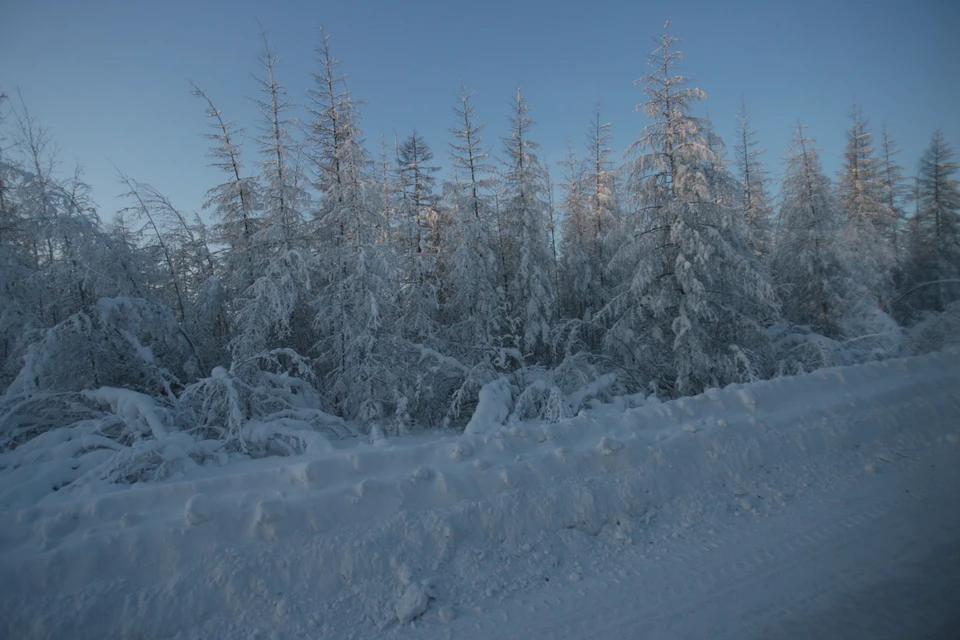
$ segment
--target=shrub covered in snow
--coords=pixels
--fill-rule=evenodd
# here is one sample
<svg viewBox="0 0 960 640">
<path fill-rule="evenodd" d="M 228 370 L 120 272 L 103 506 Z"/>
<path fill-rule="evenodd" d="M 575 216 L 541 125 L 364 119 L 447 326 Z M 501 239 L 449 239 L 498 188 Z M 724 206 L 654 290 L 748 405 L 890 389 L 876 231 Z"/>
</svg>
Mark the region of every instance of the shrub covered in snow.
<svg viewBox="0 0 960 640">
<path fill-rule="evenodd" d="M 941 312 L 928 312 L 913 326 L 907 330 L 906 344 L 911 354 L 924 354 L 951 347 L 960 346 L 960 300 L 949 305 Z"/>
<path fill-rule="evenodd" d="M 231 456 L 291 455 L 326 449 L 329 437 L 342 437 L 356 433 L 341 419 L 321 411 L 316 391 L 308 379 L 313 375 L 302 359 L 290 350 L 278 350 L 230 371 L 217 366 L 211 375 L 185 387 L 180 394 L 153 396 L 129 389 L 106 386 L 84 391 L 23 390 L 0 397 L 0 468 L 15 469 L 38 463 L 52 474 L 38 480 L 48 491 L 91 480 L 126 482 L 161 479 L 198 464 L 210 462 L 223 463 Z"/>
<path fill-rule="evenodd" d="M 39 331 L 38 338 L 27 348 L 19 374 L 8 389 L 8 395 L 28 394 L 40 391 L 76 391 L 104 386 L 120 386 L 155 395 L 170 395 L 183 379 L 196 373 L 198 366 L 190 340 L 182 330 L 169 307 L 138 298 L 104 298 L 88 310 L 76 313 L 51 328 Z"/>
</svg>

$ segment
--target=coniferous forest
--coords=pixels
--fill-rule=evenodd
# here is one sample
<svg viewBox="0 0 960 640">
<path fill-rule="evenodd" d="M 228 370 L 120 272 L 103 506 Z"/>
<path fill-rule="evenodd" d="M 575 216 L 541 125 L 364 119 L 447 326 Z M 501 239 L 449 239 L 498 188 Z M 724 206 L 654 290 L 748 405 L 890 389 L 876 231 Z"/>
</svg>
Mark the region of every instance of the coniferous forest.
<svg viewBox="0 0 960 640">
<path fill-rule="evenodd" d="M 937 129 L 913 172 L 899 156 L 894 132 L 873 129 L 866 114 L 854 105 L 840 173 L 826 175 L 816 142 L 800 122 L 793 133 L 782 181 L 772 180 L 746 108 L 738 115 L 736 139 L 723 141 L 696 109 L 707 96 L 682 75 L 681 42 L 667 31 L 649 56 L 636 92 L 645 126 L 628 150 L 611 149 L 611 125 L 600 109 L 571 126 L 572 138 L 587 141 L 551 168 L 538 155 L 536 110 L 518 89 L 510 104 L 510 134 L 496 141 L 484 135 L 484 119 L 463 87 L 450 115 L 448 140 L 426 140 L 415 131 L 391 145 L 368 146 L 362 135 L 361 103 L 348 92 L 330 40 L 321 30 L 311 87 L 304 96 L 288 96 L 276 52 L 264 36 L 257 77 L 258 121 L 238 125 L 199 84 L 192 86 L 198 117 L 205 114 L 210 163 L 220 171 L 221 183 L 210 185 L 202 215 L 184 213 L 150 184 L 122 174 L 126 206 L 119 212 L 97 212 L 81 175 L 60 172 L 49 134 L 22 103 L 5 94 L 0 105 L 0 399 L 0 450 L 8 467 L 44 459 L 65 459 L 58 487 L 93 477 L 120 482 L 166 477 L 188 466 L 244 457 L 301 453 L 341 437 L 380 439 L 435 426 L 474 432 L 516 420 L 558 421 L 600 402 L 637 406 L 723 386 L 939 349 L 955 340 L 960 328 L 960 197 L 952 148 Z"/>
</svg>

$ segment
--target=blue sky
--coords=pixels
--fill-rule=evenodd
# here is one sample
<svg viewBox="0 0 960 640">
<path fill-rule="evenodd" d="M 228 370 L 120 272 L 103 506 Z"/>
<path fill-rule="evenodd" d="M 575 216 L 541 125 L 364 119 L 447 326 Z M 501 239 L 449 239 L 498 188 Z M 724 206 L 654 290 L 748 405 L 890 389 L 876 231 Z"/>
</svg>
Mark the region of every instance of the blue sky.
<svg viewBox="0 0 960 640">
<path fill-rule="evenodd" d="M 207 165 L 203 104 L 189 94 L 188 78 L 204 87 L 229 119 L 254 130 L 254 78 L 260 46 L 258 19 L 281 58 L 279 75 L 294 99 L 301 100 L 313 68 L 317 25 L 324 24 L 354 97 L 366 101 L 361 124 L 371 152 L 378 148 L 380 135 L 404 137 L 416 126 L 445 168 L 453 106 L 461 80 L 474 92 L 478 114 L 487 124 L 485 138 L 498 152 L 512 95 L 522 85 L 537 124 L 535 135 L 549 161 L 561 160 L 569 138 L 579 151 L 596 102 L 613 126 L 617 157 L 647 122 L 632 109 L 643 97 L 632 81 L 645 73 L 645 59 L 666 19 L 688 58 L 681 71 L 708 94 L 705 107 L 730 148 L 735 115 L 743 96 L 765 149 L 768 166 L 775 172 L 798 119 L 808 126 L 831 173 L 837 171 L 854 98 L 876 131 L 884 121 L 904 150 L 899 160 L 912 172 L 936 125 L 942 126 L 951 145 L 960 144 L 960 5 L 950 0 L 887 1 L 804 0 L 784 3 L 768 1 L 581 2 L 483 1 L 233 1 L 7 0 L 0 23 L 0 90 L 13 94 L 19 86 L 28 105 L 58 142 L 65 169 L 80 161 L 106 218 L 120 205 L 115 197 L 120 191 L 111 162 L 136 179 L 153 184 L 186 211 L 198 210 L 205 191 L 220 179 Z M 245 148 L 248 164 L 255 158 L 253 144 Z"/>
</svg>

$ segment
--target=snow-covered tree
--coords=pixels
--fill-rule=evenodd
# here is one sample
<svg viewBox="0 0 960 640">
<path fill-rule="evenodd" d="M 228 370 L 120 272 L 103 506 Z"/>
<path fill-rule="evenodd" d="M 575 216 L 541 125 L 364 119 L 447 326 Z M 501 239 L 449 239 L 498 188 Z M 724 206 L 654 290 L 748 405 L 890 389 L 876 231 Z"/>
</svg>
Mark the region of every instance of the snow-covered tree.
<svg viewBox="0 0 960 640">
<path fill-rule="evenodd" d="M 312 345 L 312 334 L 309 329 L 310 280 L 307 265 L 309 258 L 302 238 L 304 229 L 303 208 L 307 204 L 300 164 L 300 154 L 290 132 L 296 121 L 290 115 L 291 105 L 286 90 L 277 77 L 278 59 L 263 32 L 263 51 L 260 58 L 262 74 L 257 80 L 262 97 L 255 100 L 259 115 L 257 143 L 260 153 L 261 217 L 260 228 L 250 240 L 253 246 L 251 271 L 252 281 L 237 302 L 235 320 L 236 329 L 231 344 L 234 365 L 265 351 L 281 347 L 291 347 L 301 354 Z"/>
<path fill-rule="evenodd" d="M 593 229 L 589 223 L 590 201 L 583 159 L 575 156 L 572 148 L 568 147 L 567 159 L 561 163 L 563 170 L 562 196 L 561 205 L 563 212 L 561 254 L 559 268 L 561 275 L 561 287 L 558 293 L 561 303 L 562 314 L 567 318 L 583 319 L 598 291 L 599 278 L 590 259 L 590 241 Z"/>
<path fill-rule="evenodd" d="M 777 240 L 772 264 L 775 280 L 780 289 L 784 318 L 800 325 L 809 325 L 822 335 L 836 336 L 850 300 L 851 279 L 842 258 L 839 234 L 842 227 L 841 213 L 830 181 L 824 174 L 814 141 L 806 137 L 804 127 L 799 124 L 788 152 L 785 175 L 782 184 Z"/>
<path fill-rule="evenodd" d="M 370 429 L 394 410 L 399 428 L 404 428 L 403 399 L 398 396 L 398 384 L 387 358 L 388 336 L 385 327 L 385 315 L 393 306 L 396 295 L 390 276 L 391 259 L 387 246 L 379 242 L 385 224 L 378 185 L 369 175 L 370 161 L 363 144 L 357 105 L 346 88 L 345 78 L 339 71 L 339 61 L 332 55 L 328 38 L 321 28 L 317 48 L 318 71 L 313 74 L 314 85 L 309 92 L 307 153 L 313 170 L 312 183 L 320 193 L 312 224 L 312 235 L 315 252 L 312 269 L 316 275 L 313 325 L 319 335 L 313 349 L 320 369 L 325 372 L 324 388 L 332 405 L 341 416 L 359 419 Z"/>
<path fill-rule="evenodd" d="M 501 302 L 497 287 L 497 262 L 494 250 L 492 210 L 489 193 L 492 183 L 493 166 L 490 162 L 488 149 L 484 145 L 482 135 L 484 124 L 478 121 L 471 99 L 471 94 L 461 86 L 458 105 L 454 106 L 456 123 L 450 130 L 454 140 L 450 145 L 450 157 L 456 173 L 456 179 L 451 206 L 453 245 L 450 249 L 449 265 L 445 268 L 444 293 L 446 322 L 457 336 L 461 354 L 474 354 L 469 358 L 474 361 L 494 343 L 500 332 Z M 469 341 L 462 340 L 466 335 L 471 337 Z"/>
<path fill-rule="evenodd" d="M 136 230 L 136 236 L 142 250 L 164 275 L 165 285 L 161 289 L 161 295 L 175 310 L 179 319 L 185 321 L 189 312 L 189 301 L 186 283 L 187 277 L 180 256 L 180 248 L 172 237 L 176 230 L 177 219 L 165 205 L 167 200 L 161 193 L 149 185 L 141 183 L 124 174 L 119 174 L 119 181 L 128 190 L 121 195 L 131 203 L 121 213 L 140 224 Z"/>
<path fill-rule="evenodd" d="M 36 304 L 43 301 L 42 289 L 36 281 L 40 267 L 34 237 L 38 230 L 29 211 L 24 211 L 20 193 L 33 176 L 12 156 L 17 149 L 16 139 L 9 137 L 6 126 L 11 118 L 6 94 L 0 94 L 0 388 L 5 388 L 18 372 L 31 334 L 42 325 L 43 306 Z"/>
<path fill-rule="evenodd" d="M 172 301 L 159 286 L 166 280 L 181 288 L 183 267 L 170 252 L 172 269 L 158 279 L 150 266 L 150 247 L 137 248 L 104 230 L 79 169 L 65 179 L 57 175 L 57 153 L 48 133 L 25 107 L 15 111 L 14 154 L 8 154 L 6 145 L 0 148 L 0 166 L 3 177 L 3 233 L 0 239 L 0 376 L 4 389 L 15 375 L 16 381 L 8 390 L 8 398 L 28 399 L 42 394 L 88 389 L 107 384 L 143 388 L 162 395 L 170 390 L 159 381 L 183 380 L 198 373 L 195 352 L 168 305 Z M 189 314 L 189 300 L 184 294 L 184 310 Z M 169 352 L 163 345 L 178 345 Z"/>
<path fill-rule="evenodd" d="M 40 335 L 27 330 L 54 325 L 79 312 L 86 312 L 99 298 L 132 293 L 148 295 L 147 289 L 160 283 L 156 280 L 148 282 L 145 273 L 149 268 L 142 262 L 131 260 L 126 247 L 118 246 L 105 233 L 79 168 L 65 179 L 58 176 L 57 150 L 47 132 L 24 106 L 14 113 L 16 127 L 14 140 L 17 156 L 4 161 L 10 233 L 3 241 L 5 251 L 6 291 L 13 296 L 13 303 L 4 308 L 5 322 L 22 322 L 18 342 L 21 346 Z"/>
<path fill-rule="evenodd" d="M 565 209 L 563 263 L 567 292 L 564 296 L 568 313 L 580 318 L 593 315 L 607 303 L 612 283 L 607 266 L 619 245 L 619 235 L 616 231 L 619 215 L 615 190 L 616 172 L 610 157 L 612 150 L 608 145 L 612 135 L 610 123 L 603 122 L 599 104 L 586 133 L 587 157 L 582 160 L 574 159 L 572 149 L 563 165 L 565 169 L 564 202 Z"/>
<path fill-rule="evenodd" d="M 621 240 L 616 232 L 620 216 L 617 183 L 618 174 L 611 157 L 613 150 L 608 144 L 613 135 L 611 123 L 602 121 L 599 103 L 587 133 L 588 159 L 589 165 L 586 170 L 585 178 L 589 181 L 590 203 L 588 222 L 591 232 L 591 241 L 589 245 L 590 260 L 598 282 L 595 303 L 597 311 L 607 302 L 610 284 L 606 275 L 607 265 L 619 246 Z"/>
<path fill-rule="evenodd" d="M 22 255 L 26 255 L 35 277 L 28 287 L 33 307 L 46 324 L 54 324 L 94 301 L 89 276 L 81 255 L 86 245 L 82 237 L 92 232 L 91 225 L 99 221 L 91 213 L 87 187 L 82 181 L 78 170 L 71 181 L 63 182 L 56 177 L 59 164 L 58 151 L 48 132 L 28 110 L 21 95 L 21 107 L 13 112 L 16 130 L 14 143 L 20 159 L 19 166 L 7 166 L 8 183 L 13 176 L 17 212 L 15 225 L 19 232 L 14 234 Z"/>
<path fill-rule="evenodd" d="M 558 318 L 560 313 L 559 296 L 560 283 L 559 275 L 560 214 L 555 203 L 554 185 L 551 174 L 551 163 L 544 157 L 544 181 L 546 196 L 546 211 L 547 233 L 550 254 L 549 258 L 550 276 L 552 281 L 554 305 L 553 316 Z"/>
<path fill-rule="evenodd" d="M 429 164 L 433 158 L 433 153 L 423 138 L 415 130 L 396 150 L 398 184 L 397 203 L 397 249 L 399 253 L 401 289 L 400 295 L 401 323 L 400 331 L 405 336 L 419 343 L 429 340 L 435 334 L 438 310 L 439 279 L 439 257 L 443 224 L 438 196 L 434 192 L 436 167 Z"/>
<path fill-rule="evenodd" d="M 906 215 L 904 208 L 904 201 L 907 189 L 903 175 L 904 167 L 898 164 L 896 158 L 900 150 L 886 126 L 882 127 L 880 154 L 880 185 L 881 201 L 886 210 L 886 215 L 892 222 L 889 239 L 890 244 L 893 250 L 895 265 L 894 270 L 894 279 L 896 284 L 902 283 L 906 259 L 906 250 L 904 238 Z"/>
<path fill-rule="evenodd" d="M 952 176 L 957 172 L 958 164 L 952 160 L 954 153 L 946 141 L 942 130 L 938 128 L 920 160 L 917 188 L 917 211 L 909 225 L 911 252 L 911 288 L 923 287 L 911 294 L 914 307 L 941 311 L 948 304 L 960 298 L 960 285 L 951 281 L 960 278 L 960 189 L 956 180 Z"/>
<path fill-rule="evenodd" d="M 506 270 L 503 276 L 507 284 L 508 313 L 515 344 L 525 356 L 535 361 L 544 361 L 549 355 L 548 341 L 555 308 L 555 294 L 552 274 L 555 267 L 550 246 L 550 225 L 547 210 L 545 172 L 536 154 L 540 147 L 529 135 L 534 121 L 528 116 L 529 108 L 519 88 L 510 118 L 511 135 L 502 138 L 504 156 L 502 160 L 504 189 L 501 215 L 504 221 L 504 229 L 509 236 L 504 241 L 502 262 Z"/>
<path fill-rule="evenodd" d="M 772 224 L 773 213 L 767 189 L 768 176 L 761 158 L 764 150 L 758 148 L 758 142 L 744 103 L 736 116 L 737 122 L 735 153 L 735 164 L 738 170 L 739 185 L 737 204 L 742 210 L 749 232 L 746 239 L 757 256 L 763 261 L 767 260 L 773 243 Z"/>
<path fill-rule="evenodd" d="M 5 122 L 9 117 L 7 110 L 8 96 L 0 91 L 0 243 L 12 242 L 15 223 L 15 213 L 10 191 L 13 168 L 8 157 L 10 144 L 7 139 Z"/>
<path fill-rule="evenodd" d="M 626 277 L 604 312 L 610 325 L 605 337 L 607 353 L 638 381 L 648 380 L 668 394 L 693 394 L 707 387 L 758 376 L 763 368 L 762 355 L 765 348 L 764 322 L 776 311 L 771 289 L 742 236 L 743 228 L 732 204 L 712 190 L 733 180 L 724 174 L 722 158 L 713 150 L 700 121 L 691 114 L 693 104 L 705 97 L 701 90 L 687 87 L 688 79 L 675 73 L 683 54 L 676 48 L 679 40 L 665 32 L 648 60 L 652 70 L 638 81 L 647 99 L 636 108 L 652 121 L 627 151 L 635 157 L 630 168 L 630 184 L 639 212 L 616 259 Z"/>
<path fill-rule="evenodd" d="M 444 184 L 441 210 L 446 212 L 447 220 L 441 227 L 439 236 L 442 249 L 438 256 L 439 333 L 430 341 L 417 344 L 419 360 L 411 367 L 418 371 L 413 396 L 420 419 L 435 424 L 461 422 L 472 413 L 482 386 L 495 377 L 502 336 L 502 289 L 498 289 L 497 257 L 493 237 L 494 209 L 490 196 L 492 167 L 482 137 L 483 124 L 479 123 L 468 92 L 461 86 L 458 105 L 454 106 L 456 121 L 450 130 L 454 138 L 449 151 L 453 166 L 453 182 Z"/>
<path fill-rule="evenodd" d="M 174 308 L 181 325 L 180 331 L 190 346 L 196 364 L 204 373 L 226 360 L 227 322 L 226 295 L 215 272 L 216 266 L 206 240 L 206 227 L 197 215 L 192 222 L 171 203 L 169 199 L 153 187 L 121 174 L 120 179 L 129 190 L 123 195 L 133 204 L 124 210 L 141 223 L 137 233 L 142 251 L 152 258 L 159 272 L 166 276 L 160 299 Z"/>
<path fill-rule="evenodd" d="M 892 291 L 892 274 L 895 262 L 891 239 L 895 226 L 894 214 L 883 202 L 883 179 L 881 160 L 876 157 L 872 135 L 859 107 L 854 105 L 852 115 L 853 123 L 847 134 L 847 143 L 844 154 L 842 168 L 838 177 L 837 190 L 844 220 L 843 228 L 846 260 L 855 275 L 856 280 L 881 304 L 890 298 Z"/>
<path fill-rule="evenodd" d="M 299 149 L 292 136 L 292 129 L 298 122 L 290 113 L 293 107 L 285 86 L 277 78 L 278 59 L 275 50 L 270 46 L 265 31 L 262 35 L 263 49 L 260 59 L 262 74 L 257 80 L 263 97 L 254 100 L 260 116 L 256 141 L 260 150 L 260 159 L 264 225 L 276 227 L 271 235 L 275 237 L 274 242 L 287 249 L 295 245 L 295 238 L 300 234 L 303 221 L 304 192 L 298 159 Z"/>
<path fill-rule="evenodd" d="M 379 203 L 378 207 L 382 212 L 382 227 L 378 236 L 378 242 L 388 244 L 394 242 L 395 223 L 397 216 L 396 206 L 398 201 L 395 159 L 389 155 L 385 137 L 381 133 L 380 140 L 380 157 L 377 163 L 376 170 L 378 181 Z M 396 144 L 392 150 L 396 152 Z"/>
<path fill-rule="evenodd" d="M 18 376 L 7 393 L 28 396 L 41 392 L 79 391 L 107 386 L 133 389 L 156 396 L 169 397 L 175 388 L 198 373 L 193 346 L 178 325 L 170 307 L 166 304 L 134 298 L 102 298 L 83 311 L 79 311 L 41 333 L 38 340 L 27 348 Z"/>
<path fill-rule="evenodd" d="M 227 245 L 226 270 L 232 296 L 251 285 L 254 277 L 253 266 L 255 261 L 253 244 L 254 238 L 261 228 L 259 216 L 259 187 L 255 177 L 244 175 L 241 150 L 243 130 L 231 122 L 225 121 L 220 111 L 206 92 L 195 83 L 192 92 L 206 103 L 205 114 L 210 120 L 210 131 L 203 136 L 212 143 L 208 155 L 212 165 L 223 173 L 226 181 L 208 190 L 202 207 L 212 211 L 216 220 L 215 237 L 218 242 Z"/>
</svg>

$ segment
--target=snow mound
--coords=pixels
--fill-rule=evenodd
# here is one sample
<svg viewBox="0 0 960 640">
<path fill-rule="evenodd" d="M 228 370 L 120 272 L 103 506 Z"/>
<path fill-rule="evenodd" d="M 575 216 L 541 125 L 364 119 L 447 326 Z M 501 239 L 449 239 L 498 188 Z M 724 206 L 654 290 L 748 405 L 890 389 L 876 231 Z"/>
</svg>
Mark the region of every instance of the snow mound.
<svg viewBox="0 0 960 640">
<path fill-rule="evenodd" d="M 187 502 L 184 511 L 184 517 L 189 524 L 196 526 L 207 522 L 213 518 L 216 514 L 216 510 L 212 499 L 203 493 L 192 496 Z"/>
<path fill-rule="evenodd" d="M 411 584 L 406 589 L 396 606 L 396 614 L 401 626 L 406 624 L 423 614 L 427 609 L 430 599 L 426 589 L 422 585 L 416 584 Z"/>
</svg>

